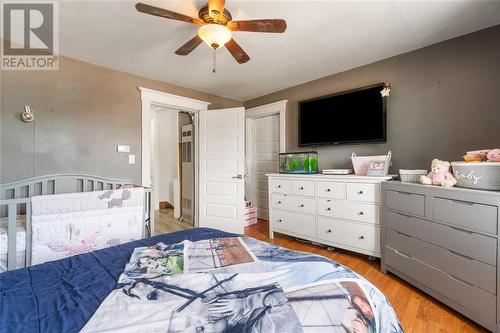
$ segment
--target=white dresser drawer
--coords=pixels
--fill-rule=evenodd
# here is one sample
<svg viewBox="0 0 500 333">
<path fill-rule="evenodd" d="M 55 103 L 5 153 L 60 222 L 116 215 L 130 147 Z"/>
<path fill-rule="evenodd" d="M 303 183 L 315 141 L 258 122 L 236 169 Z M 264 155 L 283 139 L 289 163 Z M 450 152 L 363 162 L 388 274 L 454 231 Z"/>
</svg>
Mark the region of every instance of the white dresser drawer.
<svg viewBox="0 0 500 333">
<path fill-rule="evenodd" d="M 281 179 L 270 179 L 269 184 L 269 188 L 271 193 L 291 193 L 292 182 L 291 180 Z"/>
<path fill-rule="evenodd" d="M 337 199 L 345 199 L 346 196 L 345 191 L 345 183 L 343 182 L 334 182 L 318 181 L 317 184 L 317 196 L 319 197 Z"/>
<path fill-rule="evenodd" d="M 315 215 L 316 209 L 316 200 L 313 198 L 280 194 L 272 194 L 272 207 L 275 208 L 297 212 L 311 214 Z"/>
<path fill-rule="evenodd" d="M 322 218 L 318 218 L 317 238 L 327 241 L 341 244 L 365 250 L 378 255 L 380 254 L 380 226 L 361 224 L 353 222 L 341 221 Z"/>
<path fill-rule="evenodd" d="M 318 215 L 322 216 L 338 218 L 351 220 L 375 224 L 379 224 L 379 209 L 378 205 L 357 203 L 319 198 L 318 201 Z"/>
<path fill-rule="evenodd" d="M 273 225 L 273 229 L 278 231 L 289 232 L 310 237 L 314 237 L 315 235 L 316 224 L 315 223 L 315 216 L 299 214 L 290 212 L 277 210 L 273 210 L 272 215 L 271 221 Z"/>
<path fill-rule="evenodd" d="M 314 196 L 315 194 L 315 186 L 314 181 L 301 180 L 297 180 L 292 182 L 292 191 L 291 191 L 293 194 L 309 196 Z"/>
<path fill-rule="evenodd" d="M 347 183 L 347 200 L 359 201 L 363 201 L 376 203 L 380 203 L 380 184 L 353 183 Z"/>
</svg>

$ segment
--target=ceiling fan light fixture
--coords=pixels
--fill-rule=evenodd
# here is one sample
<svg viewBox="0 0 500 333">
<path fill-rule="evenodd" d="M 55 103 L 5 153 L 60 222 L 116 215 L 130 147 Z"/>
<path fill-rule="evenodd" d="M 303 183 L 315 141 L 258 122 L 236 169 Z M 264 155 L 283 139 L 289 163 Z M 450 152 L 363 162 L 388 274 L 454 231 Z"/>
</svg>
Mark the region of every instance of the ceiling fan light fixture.
<svg viewBox="0 0 500 333">
<path fill-rule="evenodd" d="M 217 48 L 222 46 L 226 44 L 232 37 L 231 31 L 225 26 L 220 24 L 205 24 L 199 28 L 198 32 L 198 36 L 209 46 L 213 48 Z"/>
</svg>

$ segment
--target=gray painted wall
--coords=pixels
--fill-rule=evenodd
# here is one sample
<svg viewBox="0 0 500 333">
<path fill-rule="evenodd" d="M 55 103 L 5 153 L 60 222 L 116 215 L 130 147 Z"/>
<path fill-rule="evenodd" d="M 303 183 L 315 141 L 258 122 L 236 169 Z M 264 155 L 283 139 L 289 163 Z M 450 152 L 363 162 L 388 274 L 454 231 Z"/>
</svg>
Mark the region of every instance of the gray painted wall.
<svg viewBox="0 0 500 333">
<path fill-rule="evenodd" d="M 372 154 L 383 154 L 389 150 L 393 152 L 393 171 L 403 168 L 422 168 L 429 169 L 431 159 L 460 160 L 465 151 L 475 149 L 500 147 L 500 25 L 401 55 L 296 86 L 251 100 L 244 103 L 245 107 L 253 107 L 284 99 L 289 101 L 286 112 L 286 151 L 299 151 L 297 136 L 297 115 L 298 101 L 364 86 L 388 80 L 392 83 L 392 91 L 388 101 L 388 141 L 383 144 L 345 145 L 318 148 L 320 168 L 351 167 L 350 156 L 353 151 L 359 155 Z M 336 130 L 333 123 L 332 130 Z"/>
<path fill-rule="evenodd" d="M 141 107 L 139 86 L 211 102 L 210 108 L 219 108 L 241 106 L 241 102 L 113 70 L 68 58 L 62 57 L 59 71 L 2 71 L 0 80 L 1 88 L 0 136 L 1 142 L 0 183 L 41 175 L 57 173 L 85 173 L 108 177 L 132 179 L 139 184 L 141 179 Z M 117 144 L 126 144 L 131 146 L 131 153 L 136 155 L 136 165 L 128 165 L 128 154 L 115 152 Z M 28 124 L 19 119 L 25 105 L 30 105 L 35 113 L 36 120 Z"/>
</svg>

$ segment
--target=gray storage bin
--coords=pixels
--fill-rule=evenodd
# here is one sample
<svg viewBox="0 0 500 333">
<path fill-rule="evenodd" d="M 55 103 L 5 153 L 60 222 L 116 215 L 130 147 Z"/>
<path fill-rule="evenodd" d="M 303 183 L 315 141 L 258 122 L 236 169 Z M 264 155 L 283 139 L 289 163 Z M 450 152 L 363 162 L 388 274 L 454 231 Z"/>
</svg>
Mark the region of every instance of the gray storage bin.
<svg viewBox="0 0 500 333">
<path fill-rule="evenodd" d="M 500 191 L 500 162 L 451 162 L 454 176 L 457 178 L 457 182 L 456 186 L 479 189 Z"/>
</svg>

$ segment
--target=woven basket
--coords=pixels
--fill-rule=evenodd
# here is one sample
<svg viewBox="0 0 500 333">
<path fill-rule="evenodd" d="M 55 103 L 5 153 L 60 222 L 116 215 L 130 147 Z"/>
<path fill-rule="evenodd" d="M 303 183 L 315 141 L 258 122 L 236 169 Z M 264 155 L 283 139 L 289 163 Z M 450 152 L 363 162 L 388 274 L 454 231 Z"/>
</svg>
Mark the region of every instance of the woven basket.
<svg viewBox="0 0 500 333">
<path fill-rule="evenodd" d="M 351 158 L 353 166 L 354 171 L 356 175 L 367 175 L 369 167 L 369 162 L 381 162 L 385 161 L 388 168 L 391 161 L 391 151 L 389 151 L 387 155 L 367 156 L 357 156 L 353 151 Z"/>
<path fill-rule="evenodd" d="M 399 171 L 400 177 L 402 182 L 411 183 L 419 183 L 420 181 L 420 177 L 421 175 L 425 175 L 427 174 L 427 170 L 410 170 L 400 169 Z"/>
</svg>

